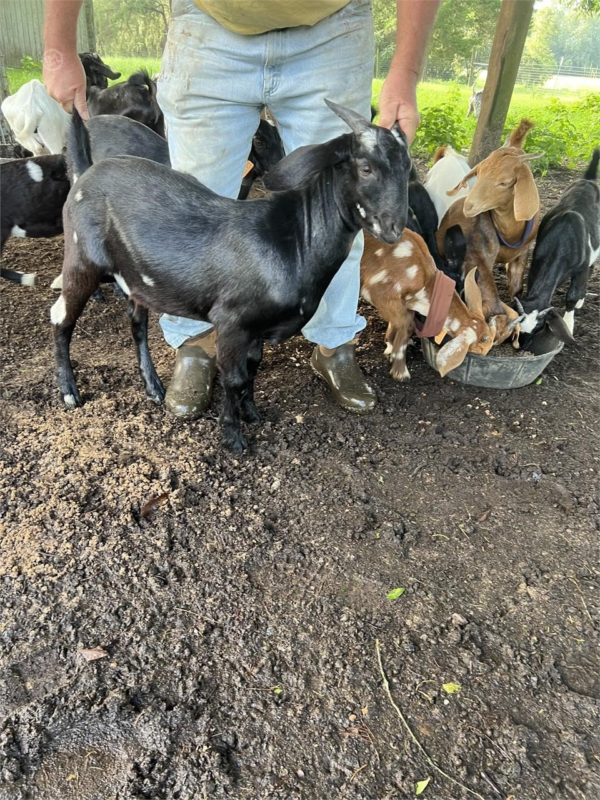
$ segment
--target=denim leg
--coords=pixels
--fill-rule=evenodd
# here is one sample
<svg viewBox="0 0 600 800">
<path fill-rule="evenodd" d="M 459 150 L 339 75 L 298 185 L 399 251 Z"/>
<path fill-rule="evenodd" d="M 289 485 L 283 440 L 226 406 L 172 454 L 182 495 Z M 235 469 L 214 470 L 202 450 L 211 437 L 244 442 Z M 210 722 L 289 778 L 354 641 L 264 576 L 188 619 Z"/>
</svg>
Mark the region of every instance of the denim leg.
<svg viewBox="0 0 600 800">
<path fill-rule="evenodd" d="M 158 86 L 158 100 L 167 121 L 171 162 L 174 169 L 191 174 L 215 192 L 224 196 L 237 197 L 246 160 L 251 148 L 252 137 L 259 123 L 263 89 L 263 70 L 266 43 L 264 36 L 240 36 L 229 31 L 203 12 L 190 0 L 175 0 Z M 210 323 L 163 314 L 160 322 L 167 344 L 176 349 L 188 339 L 209 331 L 213 327 Z"/>
<path fill-rule="evenodd" d="M 353 0 L 346 7 L 314 26 L 270 33 L 269 57 L 273 65 L 266 70 L 266 102 L 278 121 L 285 149 L 288 154 L 302 145 L 323 142 L 349 131 L 347 125 L 326 106 L 324 98 L 354 109 L 369 120 L 373 71 L 374 42 L 371 8 L 369 0 Z M 329 348 L 334 348 L 351 340 L 367 323 L 357 312 L 360 284 L 360 263 L 364 240 L 362 231 L 355 240 L 350 254 L 332 280 L 315 314 L 301 331 L 308 340 Z"/>
</svg>

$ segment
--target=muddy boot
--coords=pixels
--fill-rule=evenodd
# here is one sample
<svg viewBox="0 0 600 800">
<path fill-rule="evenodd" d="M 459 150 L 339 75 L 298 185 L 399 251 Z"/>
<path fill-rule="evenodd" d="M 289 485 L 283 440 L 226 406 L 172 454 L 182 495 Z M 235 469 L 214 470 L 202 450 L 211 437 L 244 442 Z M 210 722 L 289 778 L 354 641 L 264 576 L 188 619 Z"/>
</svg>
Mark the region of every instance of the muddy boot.
<svg viewBox="0 0 600 800">
<path fill-rule="evenodd" d="M 366 413 L 372 410 L 376 404 L 376 396 L 374 390 L 367 384 L 366 380 L 357 364 L 355 355 L 356 345 L 353 341 L 331 350 L 317 346 L 311 357 L 311 365 L 314 372 L 328 384 L 336 403 L 343 408 L 354 413 Z"/>
<path fill-rule="evenodd" d="M 216 333 L 212 331 L 204 336 L 191 338 L 177 349 L 174 374 L 166 393 L 165 402 L 168 411 L 175 416 L 182 419 L 192 420 L 197 418 L 203 413 L 210 403 L 216 370 Z"/>
</svg>

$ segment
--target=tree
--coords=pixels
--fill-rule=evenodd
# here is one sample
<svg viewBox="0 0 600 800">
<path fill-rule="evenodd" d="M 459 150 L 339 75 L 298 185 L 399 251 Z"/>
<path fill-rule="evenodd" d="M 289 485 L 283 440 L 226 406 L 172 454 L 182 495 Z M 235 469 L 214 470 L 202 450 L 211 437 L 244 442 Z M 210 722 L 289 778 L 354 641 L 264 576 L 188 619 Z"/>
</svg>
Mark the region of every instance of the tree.
<svg viewBox="0 0 600 800">
<path fill-rule="evenodd" d="M 160 56 L 165 44 L 170 14 L 170 0 L 116 0 L 95 0 L 94 7 L 98 46 L 103 53 L 113 55 L 140 56 Z"/>
</svg>

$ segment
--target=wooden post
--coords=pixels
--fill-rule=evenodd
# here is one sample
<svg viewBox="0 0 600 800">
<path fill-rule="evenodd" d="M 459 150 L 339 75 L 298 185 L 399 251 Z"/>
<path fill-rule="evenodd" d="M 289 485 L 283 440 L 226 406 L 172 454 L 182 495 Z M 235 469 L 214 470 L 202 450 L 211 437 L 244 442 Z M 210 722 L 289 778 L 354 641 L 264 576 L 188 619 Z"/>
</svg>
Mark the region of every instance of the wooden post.
<svg viewBox="0 0 600 800">
<path fill-rule="evenodd" d="M 93 0 L 84 0 L 84 16 L 83 20 L 84 26 L 87 36 L 87 48 L 89 52 L 96 52 L 96 33 L 93 8 Z"/>
<path fill-rule="evenodd" d="M 482 99 L 482 106 L 468 162 L 473 166 L 486 157 L 499 146 L 511 99 L 533 10 L 535 0 L 503 0 L 496 28 L 492 50 L 489 62 L 487 78 Z"/>
</svg>

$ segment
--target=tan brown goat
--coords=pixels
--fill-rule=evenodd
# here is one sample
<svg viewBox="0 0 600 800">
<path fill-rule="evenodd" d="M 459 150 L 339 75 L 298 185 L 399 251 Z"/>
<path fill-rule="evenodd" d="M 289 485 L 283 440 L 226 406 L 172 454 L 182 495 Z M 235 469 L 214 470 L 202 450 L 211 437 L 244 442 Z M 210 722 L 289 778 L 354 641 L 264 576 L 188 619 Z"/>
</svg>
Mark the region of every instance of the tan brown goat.
<svg viewBox="0 0 600 800">
<path fill-rule="evenodd" d="M 437 234 L 438 247 L 443 256 L 445 231 L 458 223 L 467 238 L 467 251 L 464 266 L 464 274 L 477 267 L 479 271 L 478 283 L 481 290 L 486 320 L 495 315 L 506 315 L 506 325 L 499 320 L 497 342 L 502 340 L 511 330 L 505 331 L 518 315 L 500 301 L 493 273 L 494 263 L 499 262 L 506 264 L 511 298 L 522 293 L 524 271 L 527 261 L 529 245 L 536 236 L 539 223 L 539 196 L 531 170 L 526 162 L 540 156 L 524 153 L 522 146 L 533 123 L 524 118 L 518 127 L 511 133 L 508 145 L 495 151 L 467 174 L 454 189 L 446 193 L 451 196 L 467 185 L 468 180 L 477 175 L 477 181 L 466 197 L 458 199 L 446 212 Z"/>
<path fill-rule="evenodd" d="M 389 356 L 392 363 L 391 374 L 394 379 L 401 381 L 411 378 L 406 363 L 406 350 L 414 329 L 416 311 L 426 317 L 429 311 L 437 270 L 426 244 L 418 234 L 406 229 L 400 242 L 389 246 L 365 234 L 365 247 L 361 263 L 361 296 L 376 308 L 379 314 L 388 324 L 385 355 Z M 475 279 L 476 272 L 472 269 L 465 282 L 466 306 L 457 293 L 453 294 L 444 327 L 453 339 L 441 348 L 437 357 L 437 367 L 442 377 L 462 363 L 468 352 L 484 355 L 492 348 L 495 332 L 494 325 L 490 326 L 484 320 L 481 295 Z"/>
</svg>

